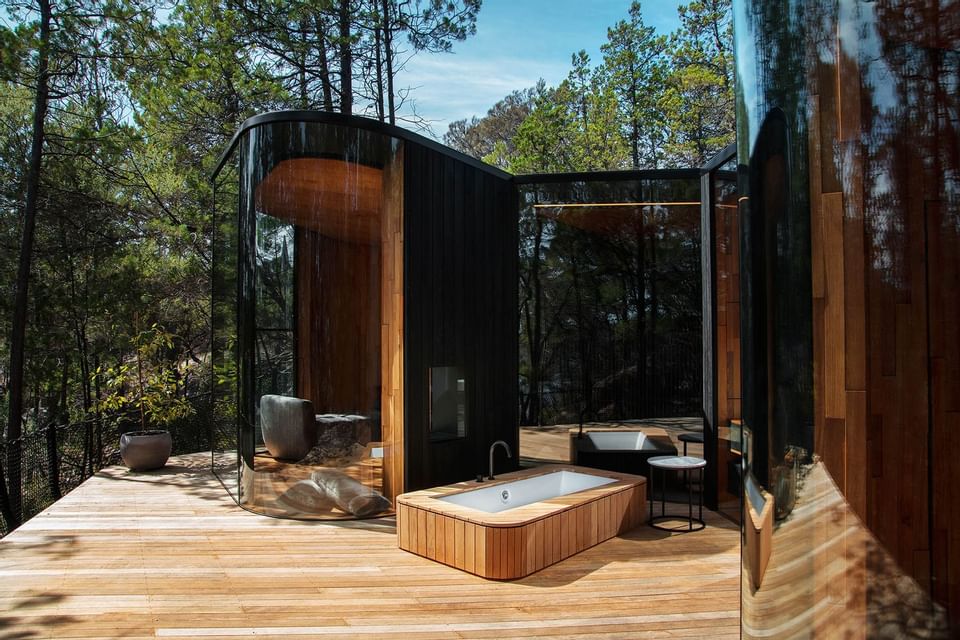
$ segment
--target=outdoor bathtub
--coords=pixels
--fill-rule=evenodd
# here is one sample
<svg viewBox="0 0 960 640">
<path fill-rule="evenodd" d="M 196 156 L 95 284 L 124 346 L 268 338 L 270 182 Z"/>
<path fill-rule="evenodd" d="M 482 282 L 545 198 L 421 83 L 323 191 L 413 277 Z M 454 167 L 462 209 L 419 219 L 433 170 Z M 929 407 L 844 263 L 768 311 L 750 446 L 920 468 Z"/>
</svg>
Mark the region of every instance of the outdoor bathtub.
<svg viewBox="0 0 960 640">
<path fill-rule="evenodd" d="M 398 544 L 402 549 L 486 578 L 511 579 L 523 577 L 637 526 L 646 519 L 646 478 L 615 472 L 599 471 L 567 465 L 550 465 L 499 475 L 496 480 L 479 483 L 471 481 L 404 494 L 397 497 L 397 520 Z"/>
<path fill-rule="evenodd" d="M 642 430 L 583 431 L 581 438 L 576 431 L 570 431 L 570 460 L 575 464 L 590 468 L 629 473 L 649 477 L 649 468 L 647 462 L 653 456 L 677 455 L 677 449 L 667 436 L 647 436 Z"/>
</svg>

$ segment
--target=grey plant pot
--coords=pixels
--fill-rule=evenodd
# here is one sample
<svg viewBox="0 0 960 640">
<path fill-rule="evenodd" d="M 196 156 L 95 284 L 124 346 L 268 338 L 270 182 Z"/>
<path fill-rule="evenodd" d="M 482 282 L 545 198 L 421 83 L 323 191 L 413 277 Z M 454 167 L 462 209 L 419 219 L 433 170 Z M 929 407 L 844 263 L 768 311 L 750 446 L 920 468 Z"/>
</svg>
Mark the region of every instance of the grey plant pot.
<svg viewBox="0 0 960 640">
<path fill-rule="evenodd" d="M 122 434 L 120 440 L 120 453 L 125 466 L 134 471 L 144 471 L 162 468 L 166 463 L 172 451 L 172 439 L 169 431 L 157 430 L 135 431 Z"/>
</svg>

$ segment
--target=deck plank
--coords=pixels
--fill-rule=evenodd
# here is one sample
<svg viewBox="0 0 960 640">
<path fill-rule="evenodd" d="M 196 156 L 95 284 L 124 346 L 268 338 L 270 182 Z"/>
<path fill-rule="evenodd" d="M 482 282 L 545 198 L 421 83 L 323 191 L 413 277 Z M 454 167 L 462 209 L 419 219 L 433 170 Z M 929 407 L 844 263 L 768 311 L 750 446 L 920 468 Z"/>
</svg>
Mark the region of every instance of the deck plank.
<svg viewBox="0 0 960 640">
<path fill-rule="evenodd" d="M 331 523 L 286 521 L 255 515 L 238 508 L 206 469 L 209 454 L 177 457 L 164 471 L 138 474 L 114 467 L 103 471 L 0 542 L 0 630 L 18 638 L 205 638 L 274 637 L 481 638 L 488 637 L 587 638 L 700 637 L 736 637 L 739 626 L 739 534 L 735 527 L 714 513 L 704 513 L 708 526 L 703 532 L 670 535 L 642 526 L 514 583 L 486 580 L 398 549 L 394 519 Z M 487 562 L 476 547 L 475 562 Z"/>
</svg>

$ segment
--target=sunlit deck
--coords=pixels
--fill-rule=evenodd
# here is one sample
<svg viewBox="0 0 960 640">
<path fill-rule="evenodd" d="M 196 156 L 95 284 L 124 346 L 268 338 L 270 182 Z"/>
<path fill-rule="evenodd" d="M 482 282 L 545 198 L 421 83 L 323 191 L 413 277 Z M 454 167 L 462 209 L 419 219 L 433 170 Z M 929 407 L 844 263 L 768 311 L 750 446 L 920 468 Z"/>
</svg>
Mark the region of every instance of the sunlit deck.
<svg viewBox="0 0 960 640">
<path fill-rule="evenodd" d="M 713 513 L 704 513 L 708 526 L 703 532 L 671 535 L 643 526 L 516 582 L 492 582 L 398 550 L 393 518 L 351 523 L 295 522 L 254 515 L 238 508 L 207 469 L 208 454 L 177 457 L 163 471 L 135 474 L 115 466 L 102 472 L 0 542 L 0 638 L 154 638 L 301 637 L 454 638 L 563 637 L 737 637 L 739 628 L 739 533 L 733 524 Z"/>
</svg>

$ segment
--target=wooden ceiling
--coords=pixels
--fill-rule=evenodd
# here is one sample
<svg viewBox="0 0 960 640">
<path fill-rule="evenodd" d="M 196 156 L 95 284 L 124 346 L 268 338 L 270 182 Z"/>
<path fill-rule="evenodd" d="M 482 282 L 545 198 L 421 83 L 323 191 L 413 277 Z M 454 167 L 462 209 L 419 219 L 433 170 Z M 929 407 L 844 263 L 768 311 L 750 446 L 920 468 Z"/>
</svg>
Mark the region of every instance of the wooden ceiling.
<svg viewBox="0 0 960 640">
<path fill-rule="evenodd" d="M 534 205 L 537 215 L 592 233 L 607 235 L 620 235 L 626 233 L 636 233 L 642 230 L 645 217 L 649 223 L 650 210 L 655 207 L 700 206 L 700 202 L 637 202 L 631 203 L 543 204 Z"/>
<path fill-rule="evenodd" d="M 258 210 L 273 217 L 336 239 L 367 244 L 379 243 L 381 238 L 381 216 L 383 177 L 381 169 L 336 159 L 316 158 L 295 158 L 280 162 L 255 189 L 255 202 Z"/>
</svg>

